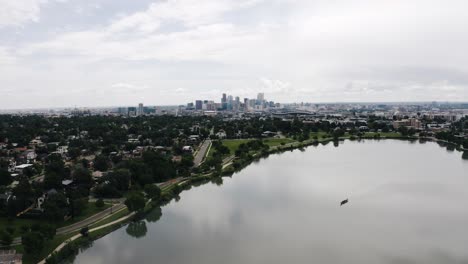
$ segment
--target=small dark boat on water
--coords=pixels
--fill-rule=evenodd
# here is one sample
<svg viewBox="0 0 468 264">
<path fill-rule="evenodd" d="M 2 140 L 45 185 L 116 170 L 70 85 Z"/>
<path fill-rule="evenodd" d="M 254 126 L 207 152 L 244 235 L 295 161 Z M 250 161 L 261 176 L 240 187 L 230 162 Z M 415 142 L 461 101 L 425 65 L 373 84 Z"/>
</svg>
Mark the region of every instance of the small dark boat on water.
<svg viewBox="0 0 468 264">
<path fill-rule="evenodd" d="M 342 201 L 341 200 L 340 206 L 342 206 L 346 204 L 347 202 L 348 204 L 348 198 L 346 199 Z"/>
</svg>

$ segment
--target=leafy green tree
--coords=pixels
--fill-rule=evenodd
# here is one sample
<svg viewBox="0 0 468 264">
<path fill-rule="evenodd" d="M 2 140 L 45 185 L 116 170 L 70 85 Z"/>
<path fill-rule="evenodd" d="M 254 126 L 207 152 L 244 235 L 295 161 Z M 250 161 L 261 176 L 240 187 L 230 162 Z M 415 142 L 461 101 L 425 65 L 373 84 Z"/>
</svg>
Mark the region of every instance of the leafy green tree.
<svg viewBox="0 0 468 264">
<path fill-rule="evenodd" d="M 33 224 L 28 231 L 38 232 L 42 235 L 45 240 L 52 240 L 56 233 L 56 229 L 54 225 L 48 224 L 41 224 L 35 223 L 37 224 Z"/>
<path fill-rule="evenodd" d="M 158 200 L 160 197 L 161 193 L 161 189 L 157 186 L 153 184 L 146 184 L 144 188 L 145 193 L 149 196 L 148 197 L 154 200 Z"/>
<path fill-rule="evenodd" d="M 13 237 L 11 233 L 6 231 L 7 230 L 4 230 L 0 231 L 0 244 L 4 246 L 10 246 L 13 241 Z"/>
<path fill-rule="evenodd" d="M 22 237 L 22 244 L 24 248 L 26 253 L 37 257 L 44 247 L 44 244 L 45 240 L 43 236 L 40 232 L 34 231 L 33 232 L 29 232 L 24 234 Z"/>
<path fill-rule="evenodd" d="M 99 199 L 95 202 L 95 206 L 99 208 L 103 208 L 105 204 L 104 203 L 103 199 Z"/>
<path fill-rule="evenodd" d="M 125 191 L 129 189 L 131 176 L 129 170 L 125 169 L 117 169 L 112 172 L 108 173 L 105 178 L 106 182 L 107 181 L 118 190 L 123 191 Z"/>
<path fill-rule="evenodd" d="M 94 169 L 100 171 L 107 171 L 109 167 L 108 166 L 108 158 L 102 155 L 100 155 L 96 157 L 94 161 Z"/>
<path fill-rule="evenodd" d="M 52 222 L 58 222 L 63 221 L 64 217 L 67 215 L 68 211 L 68 206 L 66 198 L 62 193 L 58 193 L 54 194 L 49 194 L 45 202 L 44 203 L 44 218 Z"/>
<path fill-rule="evenodd" d="M 79 165 L 80 166 L 76 166 L 72 173 L 72 177 L 74 181 L 78 184 L 83 185 L 89 187 L 91 187 L 93 183 L 92 175 L 88 169 L 84 167 Z"/>
<path fill-rule="evenodd" d="M 139 212 L 143 210 L 146 204 L 146 200 L 142 193 L 140 192 L 133 192 L 129 194 L 125 202 L 125 204 L 130 211 L 135 212 Z"/>
<path fill-rule="evenodd" d="M 5 186 L 9 185 L 12 181 L 12 179 L 10 173 L 5 169 L 0 169 L 0 186 Z"/>
<path fill-rule="evenodd" d="M 68 150 L 68 154 L 71 159 L 74 160 L 78 158 L 81 154 L 81 152 L 80 148 L 76 147 L 70 147 Z"/>
<path fill-rule="evenodd" d="M 17 209 L 24 209 L 28 207 L 34 199 L 34 192 L 27 178 L 23 176 L 23 177 L 20 178 L 19 183 L 13 190 L 13 194 L 15 195 L 17 199 L 16 203 Z"/>
</svg>

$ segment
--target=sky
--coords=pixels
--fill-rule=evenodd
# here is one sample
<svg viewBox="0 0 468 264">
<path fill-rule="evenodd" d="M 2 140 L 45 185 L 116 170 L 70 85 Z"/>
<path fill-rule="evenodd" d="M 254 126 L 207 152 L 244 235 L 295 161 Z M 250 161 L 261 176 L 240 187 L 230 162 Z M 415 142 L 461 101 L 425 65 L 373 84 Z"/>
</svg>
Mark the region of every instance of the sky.
<svg viewBox="0 0 468 264">
<path fill-rule="evenodd" d="M 222 93 L 254 98 L 258 92 L 264 92 L 266 99 L 281 102 L 368 102 L 423 101 L 468 101 L 468 2 L 464 0 L 398 0 L 386 1 L 364 0 L 75 0 L 0 0 L 0 109 L 136 105 L 141 102 L 147 105 L 166 105 L 183 104 L 199 99 L 220 101 Z"/>
</svg>

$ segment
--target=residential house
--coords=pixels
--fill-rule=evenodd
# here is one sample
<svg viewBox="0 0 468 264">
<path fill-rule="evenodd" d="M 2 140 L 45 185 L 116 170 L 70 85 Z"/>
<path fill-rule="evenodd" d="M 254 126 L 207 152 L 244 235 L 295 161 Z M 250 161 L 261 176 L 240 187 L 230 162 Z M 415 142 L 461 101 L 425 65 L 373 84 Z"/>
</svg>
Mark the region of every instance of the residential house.
<svg viewBox="0 0 468 264">
<path fill-rule="evenodd" d="M 28 168 L 33 166 L 33 164 L 20 164 L 22 165 L 18 165 L 14 167 L 14 172 L 15 172 L 21 175 L 23 174 L 24 169 Z"/>
<path fill-rule="evenodd" d="M 21 264 L 22 262 L 22 254 L 17 253 L 16 250 L 0 250 L 0 264 Z"/>
<path fill-rule="evenodd" d="M 222 130 L 220 130 L 215 134 L 219 139 L 223 139 L 227 137 L 227 135 L 225 131 L 221 129 Z"/>
<path fill-rule="evenodd" d="M 193 151 L 193 150 L 192 146 L 183 146 L 182 151 L 186 153 L 192 153 Z"/>
</svg>

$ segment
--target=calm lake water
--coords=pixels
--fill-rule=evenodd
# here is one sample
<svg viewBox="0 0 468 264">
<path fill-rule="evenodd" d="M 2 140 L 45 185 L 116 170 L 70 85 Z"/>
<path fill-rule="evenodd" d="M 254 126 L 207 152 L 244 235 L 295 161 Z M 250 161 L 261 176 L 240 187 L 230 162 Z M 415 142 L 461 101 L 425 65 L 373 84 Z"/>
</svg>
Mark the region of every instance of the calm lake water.
<svg viewBox="0 0 468 264">
<path fill-rule="evenodd" d="M 336 148 L 331 143 L 325 146 L 309 147 L 304 151 L 297 150 L 271 156 L 249 166 L 231 178 L 223 178 L 223 185 L 209 183 L 181 193 L 179 202 L 173 201 L 162 209 L 162 215 L 160 219 L 157 211 L 143 221 L 126 226 L 94 242 L 92 246 L 79 254 L 73 263 L 160 263 L 183 264 L 296 263 L 370 263 L 468 263 L 468 161 L 461 159 L 461 152 L 447 150 L 434 143 L 414 143 L 393 140 L 379 141 L 368 140 L 359 142 L 346 141 Z M 339 202 L 348 197 L 350 203 L 340 208 Z"/>
</svg>

